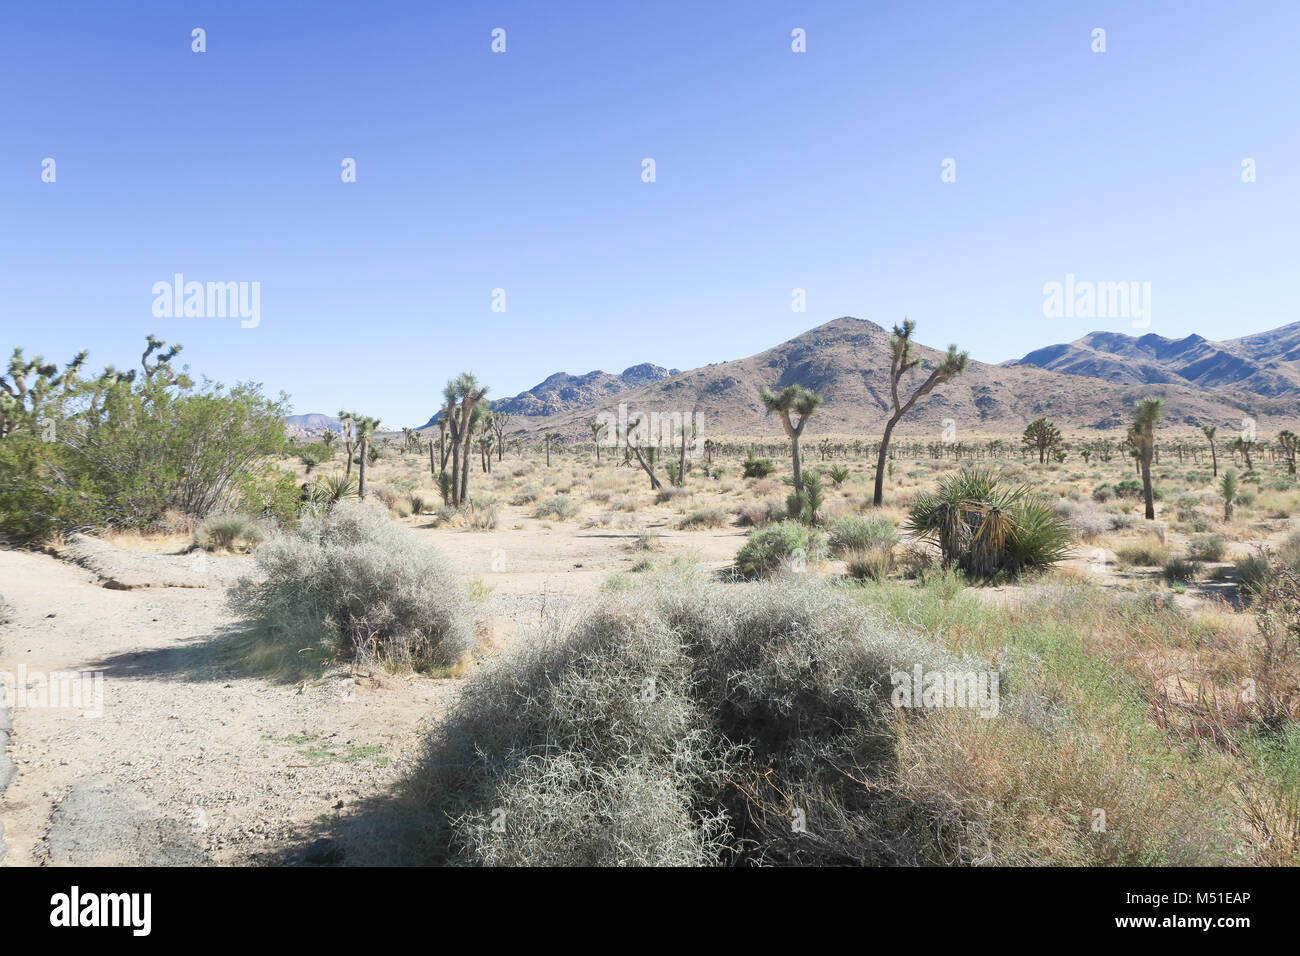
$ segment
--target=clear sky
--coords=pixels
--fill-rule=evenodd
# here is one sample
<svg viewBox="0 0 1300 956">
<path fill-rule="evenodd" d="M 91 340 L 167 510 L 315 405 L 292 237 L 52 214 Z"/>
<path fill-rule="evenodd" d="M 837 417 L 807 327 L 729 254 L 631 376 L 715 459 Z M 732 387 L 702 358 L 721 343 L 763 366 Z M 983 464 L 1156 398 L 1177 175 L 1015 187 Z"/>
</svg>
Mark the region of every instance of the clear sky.
<svg viewBox="0 0 1300 956">
<path fill-rule="evenodd" d="M 910 315 L 924 344 L 956 343 L 993 363 L 1103 327 L 1133 333 L 1128 319 L 1045 318 L 1043 285 L 1072 273 L 1082 280 L 1151 282 L 1151 333 L 1228 338 L 1300 320 L 1300 2 L 670 2 L 163 2 L 6 4 L 0 20 L 0 341 L 62 361 L 87 346 L 94 364 L 134 365 L 146 333 L 181 342 L 193 371 L 290 392 L 296 412 L 353 409 L 382 416 L 386 428 L 425 422 L 447 377 L 468 368 L 504 397 L 559 371 L 619 370 L 644 361 L 683 368 L 744 357 L 846 313 L 888 325 Z M 188 280 L 260 282 L 260 325 L 245 329 L 233 318 L 155 318 L 153 286 L 178 272 Z M 792 288 L 806 289 L 807 312 L 791 311 Z M 206 53 L 191 52 L 193 27 L 206 29 Z M 356 159 L 357 182 L 341 182 L 343 159 Z M 493 28 L 506 30 L 506 53 L 491 52 Z M 1242 159 L 1255 160 L 1257 182 L 1242 183 Z M 806 30 L 806 53 L 791 51 L 793 29 Z M 505 289 L 506 312 L 492 312 L 492 290 Z M 645 157 L 656 160 L 656 182 L 641 181 Z M 41 181 L 44 158 L 55 159 L 56 182 Z M 944 159 L 956 160 L 956 182 L 941 181 Z M 1106 30 L 1106 52 L 1092 52 L 1096 27 Z"/>
</svg>

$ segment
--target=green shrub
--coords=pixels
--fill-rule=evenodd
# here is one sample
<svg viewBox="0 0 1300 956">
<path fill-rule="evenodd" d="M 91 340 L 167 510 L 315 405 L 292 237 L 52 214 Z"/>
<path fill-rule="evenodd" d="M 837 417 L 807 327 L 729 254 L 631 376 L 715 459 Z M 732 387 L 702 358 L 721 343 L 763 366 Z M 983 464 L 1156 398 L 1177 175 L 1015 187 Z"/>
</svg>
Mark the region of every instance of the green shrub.
<svg viewBox="0 0 1300 956">
<path fill-rule="evenodd" d="M 1166 581 L 1171 583 L 1180 582 L 1186 583 L 1195 580 L 1198 568 L 1195 562 L 1182 557 L 1174 556 L 1165 562 L 1162 569 L 1162 575 Z"/>
<path fill-rule="evenodd" d="M 787 520 L 751 532 L 736 556 L 735 567 L 741 575 L 749 577 L 767 577 L 788 566 L 797 565 L 798 561 L 812 562 L 820 558 L 822 546 L 820 533 L 798 522 Z"/>
<path fill-rule="evenodd" d="M 1215 562 L 1222 561 L 1226 552 L 1226 539 L 1221 533 L 1195 536 L 1189 544 L 1189 557 L 1193 560 L 1207 562 Z"/>
<path fill-rule="evenodd" d="M 271 640 L 293 654 L 306 647 L 323 647 L 344 658 L 422 667 L 451 665 L 470 652 L 476 642 L 471 600 L 440 551 L 394 523 L 376 504 L 342 499 L 328 513 L 306 512 L 295 532 L 273 535 L 257 550 L 256 564 L 263 577 L 243 580 L 229 592 L 229 606 Z"/>
<path fill-rule="evenodd" d="M 836 488 L 840 487 L 844 481 L 848 479 L 850 472 L 846 466 L 838 465 L 833 465 L 828 469 L 827 474 Z"/>
<path fill-rule="evenodd" d="M 772 474 L 775 467 L 771 459 L 755 459 L 751 451 L 742 464 L 743 470 L 742 474 L 744 478 L 765 478 Z"/>
<path fill-rule="evenodd" d="M 1157 536 L 1149 535 L 1135 541 L 1118 546 L 1115 551 L 1118 560 L 1122 563 L 1128 565 L 1148 567 L 1160 567 L 1170 560 L 1171 554 L 1170 548 Z"/>
<path fill-rule="evenodd" d="M 1116 496 L 1116 490 L 1111 484 L 1103 483 L 1095 488 L 1092 493 L 1093 500 L 1099 503 L 1104 503 Z"/>
<path fill-rule="evenodd" d="M 792 520 L 796 520 L 808 525 L 818 524 L 820 510 L 824 502 L 824 494 L 820 473 L 813 471 L 803 477 L 804 489 L 791 492 L 786 501 L 787 516 Z"/>
<path fill-rule="evenodd" d="M 708 529 L 726 527 L 729 523 L 729 517 L 726 511 L 719 507 L 710 507 L 712 508 L 698 509 L 693 511 L 680 521 L 680 528 L 684 530 L 699 528 L 704 528 Z"/>
<path fill-rule="evenodd" d="M 828 536 L 828 550 L 831 555 L 839 557 L 850 551 L 865 551 L 886 544 L 891 548 L 897 542 L 897 533 L 893 521 L 883 516 L 850 515 L 839 519 L 831 525 Z"/>
<path fill-rule="evenodd" d="M 1259 593 L 1269 579 L 1270 567 L 1266 555 L 1256 553 L 1239 559 L 1233 564 L 1238 580 L 1240 589 L 1250 593 Z"/>
<path fill-rule="evenodd" d="M 251 547 L 263 542 L 266 533 L 257 523 L 245 515 L 232 513 L 210 516 L 203 521 L 195 533 L 195 546 L 207 551 L 222 550 L 235 550 L 237 545 L 242 543 L 244 547 Z"/>
</svg>

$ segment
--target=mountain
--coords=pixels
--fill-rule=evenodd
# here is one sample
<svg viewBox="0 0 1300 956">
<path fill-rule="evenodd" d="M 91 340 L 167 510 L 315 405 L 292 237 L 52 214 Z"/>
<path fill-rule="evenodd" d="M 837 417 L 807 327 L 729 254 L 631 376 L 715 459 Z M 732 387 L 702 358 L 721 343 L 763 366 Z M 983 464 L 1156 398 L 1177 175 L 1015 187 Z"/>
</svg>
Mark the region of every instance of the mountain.
<svg viewBox="0 0 1300 956">
<path fill-rule="evenodd" d="M 542 419 L 526 416 L 512 423 L 514 433 L 546 428 L 576 439 L 590 439 L 588 424 L 597 414 L 617 414 L 618 403 L 626 403 L 629 412 L 699 414 L 701 427 L 709 437 L 780 435 L 780 424 L 765 412 L 757 396 L 760 385 L 777 389 L 797 382 L 822 394 L 826 400 L 809 426 L 809 433 L 877 435 L 890 414 L 888 330 L 869 321 L 843 316 L 756 355 L 688 371 L 553 412 Z M 972 360 L 966 373 L 921 399 L 899 426 L 900 434 L 937 435 L 950 418 L 959 435 L 974 433 L 1019 434 L 1030 420 L 1044 415 L 1066 429 L 1120 429 L 1128 426 L 1135 401 L 1152 393 L 1166 396 L 1166 427 L 1196 428 L 1209 423 L 1238 427 L 1244 416 L 1256 417 L 1261 427 L 1294 427 L 1297 412 L 1294 400 L 1227 388 L 1206 389 L 1190 382 L 1120 382 L 1048 370 L 1031 363 L 986 364 Z M 905 377 L 900 391 L 910 394 L 945 353 L 916 342 L 914 351 L 923 364 Z M 1268 346 L 1256 342 L 1262 361 Z"/>
<path fill-rule="evenodd" d="M 286 416 L 286 434 L 292 437 L 311 437 L 318 436 L 327 431 L 341 432 L 341 422 L 337 417 L 316 413 Z"/>
<path fill-rule="evenodd" d="M 642 385 L 657 382 L 680 373 L 677 369 L 665 369 L 647 362 L 629 368 L 617 375 L 597 370 L 578 376 L 560 372 L 550 376 L 533 388 L 511 397 L 492 400 L 492 410 L 522 418 L 546 418 L 581 408 L 588 407 L 610 397 Z M 436 413 L 421 428 L 430 427 L 437 422 L 440 413 Z"/>
<path fill-rule="evenodd" d="M 1274 330 L 1216 343 L 1196 334 L 1176 340 L 1153 334 L 1135 337 L 1113 332 L 1094 332 L 1074 342 L 1050 346 L 1030 352 L 1020 362 L 1062 373 L 1097 378 L 1124 384 L 1173 383 L 1212 389 L 1228 388 L 1270 397 L 1289 397 L 1300 402 L 1300 321 Z"/>
</svg>

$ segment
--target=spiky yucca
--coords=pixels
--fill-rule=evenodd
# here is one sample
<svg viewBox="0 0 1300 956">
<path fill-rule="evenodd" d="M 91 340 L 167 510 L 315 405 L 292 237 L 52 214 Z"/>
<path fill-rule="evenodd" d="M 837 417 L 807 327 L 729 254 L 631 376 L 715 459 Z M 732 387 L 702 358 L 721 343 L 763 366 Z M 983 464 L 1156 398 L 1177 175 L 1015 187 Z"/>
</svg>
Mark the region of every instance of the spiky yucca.
<svg viewBox="0 0 1300 956">
<path fill-rule="evenodd" d="M 905 528 L 910 534 L 938 543 L 945 564 L 955 566 L 976 577 L 988 577 L 1004 572 L 1013 574 L 1028 568 L 1049 565 L 1063 559 L 1069 551 L 1070 528 L 1047 504 L 1032 496 L 1027 485 L 1005 485 L 988 469 L 969 467 L 942 480 L 937 493 L 920 495 L 911 507 Z"/>
</svg>

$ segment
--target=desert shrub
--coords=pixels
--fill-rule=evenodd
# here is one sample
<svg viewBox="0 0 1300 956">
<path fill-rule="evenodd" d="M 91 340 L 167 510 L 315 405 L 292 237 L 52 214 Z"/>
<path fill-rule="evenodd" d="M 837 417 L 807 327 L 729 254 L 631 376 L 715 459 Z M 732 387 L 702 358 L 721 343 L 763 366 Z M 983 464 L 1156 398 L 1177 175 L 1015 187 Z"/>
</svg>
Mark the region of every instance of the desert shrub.
<svg viewBox="0 0 1300 956">
<path fill-rule="evenodd" d="M 1112 518 L 1109 513 L 1098 508 L 1094 505 L 1080 501 L 1061 500 L 1055 507 L 1055 514 L 1065 520 L 1078 538 L 1085 541 L 1092 541 L 1111 530 Z"/>
<path fill-rule="evenodd" d="M 1195 580 L 1198 570 L 1196 563 L 1181 556 L 1173 556 L 1166 561 L 1162 568 L 1162 575 L 1165 580 L 1172 583 L 1177 582 L 1189 582 Z"/>
<path fill-rule="evenodd" d="M 1266 554 L 1256 553 L 1236 560 L 1234 566 L 1240 588 L 1248 592 L 1257 593 L 1263 588 L 1268 579 L 1270 571 L 1269 562 Z"/>
<path fill-rule="evenodd" d="M 1092 493 L 1093 500 L 1099 503 L 1104 503 L 1112 499 L 1116 495 L 1115 488 L 1111 485 L 1107 483 L 1103 483 L 1095 488 Z"/>
<path fill-rule="evenodd" d="M 720 506 L 694 510 L 681 521 L 679 527 L 684 530 L 703 528 L 708 529 L 726 527 L 729 523 L 729 516 Z"/>
<path fill-rule="evenodd" d="M 690 489 L 670 485 L 659 488 L 655 494 L 655 504 L 668 504 L 676 501 L 683 500 L 690 497 L 693 493 Z"/>
<path fill-rule="evenodd" d="M 341 474 L 328 476 L 318 476 L 316 481 L 310 489 L 311 500 L 316 504 L 330 507 L 342 500 L 357 497 L 358 491 L 358 483 L 355 478 Z"/>
<path fill-rule="evenodd" d="M 953 565 L 978 578 L 1050 565 L 1063 559 L 1069 552 L 1070 529 L 1046 503 L 1031 495 L 1026 485 L 1005 485 L 987 469 L 968 467 L 941 480 L 938 493 L 919 495 L 910 508 L 906 528 L 913 536 L 938 543 L 945 564 Z"/>
<path fill-rule="evenodd" d="M 1192 560 L 1208 562 L 1215 562 L 1222 561 L 1226 552 L 1226 538 L 1220 534 L 1211 534 L 1194 537 L 1189 544 L 1189 556 Z"/>
<path fill-rule="evenodd" d="M 418 515 L 423 514 L 427 506 L 427 500 L 422 494 L 414 493 L 409 496 L 409 502 L 412 514 Z"/>
<path fill-rule="evenodd" d="M 897 533 L 893 521 L 883 516 L 850 515 L 835 521 L 829 529 L 827 544 L 830 555 L 839 557 L 850 551 L 865 551 L 886 544 L 891 548 L 897 540 Z"/>
<path fill-rule="evenodd" d="M 771 475 L 774 469 L 774 463 L 769 459 L 759 459 L 753 458 L 752 450 L 742 464 L 742 474 L 744 478 L 755 478 L 762 479 Z"/>
<path fill-rule="evenodd" d="M 1277 557 L 1279 563 L 1300 573 L 1300 531 L 1290 535 L 1278 548 Z"/>
<path fill-rule="evenodd" d="M 304 502 L 304 496 L 294 473 L 271 463 L 264 463 L 260 466 L 250 466 L 232 476 L 227 496 L 237 510 L 245 514 L 272 521 L 284 527 L 292 527 L 296 522 Z"/>
<path fill-rule="evenodd" d="M 538 518 L 553 518 L 557 520 L 567 520 L 577 515 L 581 510 L 581 506 L 566 494 L 558 494 L 538 504 L 536 514 Z"/>
<path fill-rule="evenodd" d="M 848 479 L 850 472 L 846 466 L 840 465 L 832 465 L 827 472 L 827 477 L 829 477 L 834 487 L 839 487 Z"/>
<path fill-rule="evenodd" d="M 255 558 L 262 577 L 245 579 L 228 593 L 230 607 L 270 639 L 293 653 L 304 647 L 323 647 L 341 657 L 422 667 L 451 665 L 473 649 L 475 636 L 471 602 L 442 553 L 392 522 L 375 504 L 343 499 L 327 512 L 307 511 L 295 532 L 274 534 L 259 549 Z"/>
<path fill-rule="evenodd" d="M 500 498 L 485 495 L 471 498 L 468 507 L 463 510 L 467 526 L 474 530 L 491 530 L 497 527 L 499 516 Z"/>
<path fill-rule="evenodd" d="M 894 567 L 892 543 L 879 542 L 864 548 L 854 548 L 843 553 L 847 574 L 854 579 L 880 581 L 888 577 Z"/>
<path fill-rule="evenodd" d="M 792 491 L 788 496 L 786 502 L 787 517 L 811 526 L 819 523 L 821 509 L 824 503 L 824 493 L 820 472 L 812 471 L 803 476 L 804 489 Z"/>
<path fill-rule="evenodd" d="M 777 499 L 768 499 L 760 502 L 746 502 L 740 506 L 738 523 L 742 526 L 765 527 L 776 521 L 780 521 L 785 512 L 784 505 Z"/>
<path fill-rule="evenodd" d="M 333 447 L 322 442 L 317 442 L 296 448 L 298 458 L 305 467 L 306 473 L 310 474 L 316 466 L 333 459 L 335 452 Z"/>
<path fill-rule="evenodd" d="M 533 503 L 539 499 L 543 489 L 541 484 L 536 482 L 530 482 L 518 490 L 511 499 L 510 503 L 516 506 L 520 506 Z"/>
<path fill-rule="evenodd" d="M 795 566 L 799 561 L 812 562 L 820 557 L 822 546 L 820 533 L 798 522 L 787 520 L 751 532 L 736 556 L 735 567 L 741 575 L 749 577 L 767 577 L 787 567 Z"/>
<path fill-rule="evenodd" d="M 202 521 L 195 533 L 195 545 L 207 551 L 222 550 L 235 550 L 237 545 L 241 544 L 247 548 L 261 543 L 265 537 L 265 532 L 262 526 L 248 516 L 236 513 L 230 513 L 219 515 L 212 515 Z"/>
<path fill-rule="evenodd" d="M 1114 549 L 1119 561 L 1127 565 L 1160 567 L 1170 560 L 1171 554 L 1170 549 L 1159 536 L 1149 535 L 1135 541 L 1122 544 Z"/>
<path fill-rule="evenodd" d="M 960 660 L 931 642 L 917 640 L 828 587 L 793 581 L 760 583 L 738 591 L 690 575 L 625 580 L 577 624 L 524 641 L 470 675 L 449 714 L 434 729 L 410 786 L 413 797 L 428 811 L 428 862 L 521 865 L 879 864 L 924 862 L 937 838 L 923 827 L 924 814 L 869 782 L 883 777 L 891 760 L 894 720 L 888 707 L 893 674 L 921 666 L 988 670 L 988 663 Z M 791 827 L 791 800 L 807 817 L 807 834 Z"/>
</svg>

